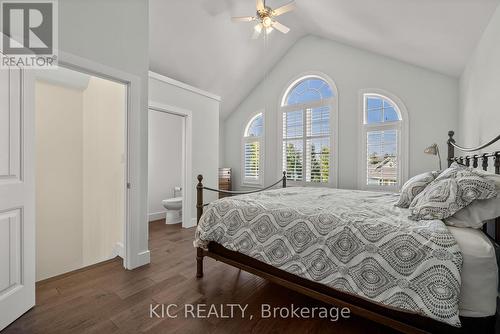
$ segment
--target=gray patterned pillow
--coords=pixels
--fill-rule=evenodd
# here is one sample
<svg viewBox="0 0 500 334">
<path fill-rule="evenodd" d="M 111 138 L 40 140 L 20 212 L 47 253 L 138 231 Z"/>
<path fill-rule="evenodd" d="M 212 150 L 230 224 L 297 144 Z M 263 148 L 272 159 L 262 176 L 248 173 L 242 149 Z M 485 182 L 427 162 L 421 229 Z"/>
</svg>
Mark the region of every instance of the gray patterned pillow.
<svg viewBox="0 0 500 334">
<path fill-rule="evenodd" d="M 401 208 L 408 208 L 415 197 L 429 185 L 433 181 L 434 181 L 439 174 L 436 170 L 432 172 L 428 172 L 417 175 L 408 180 L 403 186 L 401 190 L 399 201 L 394 205 Z"/>
<path fill-rule="evenodd" d="M 410 205 L 409 209 L 411 214 L 409 218 L 415 220 L 421 220 L 444 219 L 449 217 L 461 209 L 466 207 L 475 200 L 482 199 L 489 199 L 497 196 L 494 182 L 483 177 L 472 169 L 460 166 L 451 166 L 440 175 L 419 194 L 414 199 Z"/>
<path fill-rule="evenodd" d="M 443 179 L 446 179 L 451 177 L 455 178 L 458 172 L 462 170 L 468 170 L 476 173 L 478 173 L 471 168 L 458 164 L 457 162 L 453 162 L 450 167 L 446 169 L 436 177 L 436 181 Z"/>
</svg>

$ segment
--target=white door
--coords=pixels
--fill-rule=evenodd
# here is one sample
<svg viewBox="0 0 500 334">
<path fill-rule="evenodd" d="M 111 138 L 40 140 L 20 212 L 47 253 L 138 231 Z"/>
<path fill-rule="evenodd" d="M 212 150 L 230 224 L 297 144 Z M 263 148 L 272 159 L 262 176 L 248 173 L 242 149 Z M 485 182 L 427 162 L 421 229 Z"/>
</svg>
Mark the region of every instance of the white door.
<svg viewBox="0 0 500 334">
<path fill-rule="evenodd" d="M 0 69 L 0 331 L 32 307 L 35 303 L 35 240 L 34 197 L 34 144 L 33 81 L 31 73 L 16 68 Z"/>
</svg>

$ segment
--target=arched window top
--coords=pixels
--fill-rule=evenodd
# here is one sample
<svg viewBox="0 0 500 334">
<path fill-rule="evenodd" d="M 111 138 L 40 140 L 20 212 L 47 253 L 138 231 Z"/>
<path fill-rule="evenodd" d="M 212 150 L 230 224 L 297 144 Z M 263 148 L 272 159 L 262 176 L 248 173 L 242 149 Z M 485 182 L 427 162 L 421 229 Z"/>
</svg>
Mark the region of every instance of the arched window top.
<svg viewBox="0 0 500 334">
<path fill-rule="evenodd" d="M 282 106 L 310 103 L 311 102 L 325 100 L 334 97 L 334 94 L 331 86 L 321 77 L 314 75 L 303 77 L 297 80 L 287 89 L 282 102 Z"/>
<path fill-rule="evenodd" d="M 396 103 L 387 97 L 379 94 L 364 94 L 364 108 L 365 112 L 364 119 L 364 124 L 378 124 L 394 122 L 402 121 L 402 117 L 401 112 Z"/>
<path fill-rule="evenodd" d="M 258 137 L 262 136 L 263 132 L 263 115 L 262 113 L 258 113 L 258 114 L 251 118 L 251 119 L 246 126 L 244 134 L 244 137 Z"/>
</svg>

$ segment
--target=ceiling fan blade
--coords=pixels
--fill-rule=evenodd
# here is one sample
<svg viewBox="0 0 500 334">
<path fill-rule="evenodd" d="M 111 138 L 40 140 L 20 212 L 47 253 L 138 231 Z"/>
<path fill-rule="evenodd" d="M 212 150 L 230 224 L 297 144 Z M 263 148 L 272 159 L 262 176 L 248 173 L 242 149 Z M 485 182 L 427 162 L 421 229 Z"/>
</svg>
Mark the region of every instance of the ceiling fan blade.
<svg viewBox="0 0 500 334">
<path fill-rule="evenodd" d="M 256 5 L 257 11 L 260 11 L 265 9 L 265 7 L 264 0 L 256 0 Z"/>
<path fill-rule="evenodd" d="M 275 20 L 272 24 L 272 27 L 281 32 L 285 34 L 286 34 L 291 30 L 288 27 L 276 21 Z"/>
<path fill-rule="evenodd" d="M 232 21 L 235 22 L 251 22 L 255 20 L 257 18 L 250 16 L 246 16 L 248 17 L 232 17 Z"/>
<path fill-rule="evenodd" d="M 276 9 L 272 11 L 273 16 L 278 16 L 293 10 L 296 8 L 296 3 L 293 1 L 283 6 Z"/>
</svg>

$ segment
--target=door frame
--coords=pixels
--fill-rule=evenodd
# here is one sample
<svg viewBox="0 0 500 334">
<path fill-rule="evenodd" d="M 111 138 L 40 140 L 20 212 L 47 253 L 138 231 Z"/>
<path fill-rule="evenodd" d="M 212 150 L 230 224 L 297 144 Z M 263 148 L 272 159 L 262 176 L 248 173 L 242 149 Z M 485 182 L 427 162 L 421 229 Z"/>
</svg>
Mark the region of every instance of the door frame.
<svg viewBox="0 0 500 334">
<path fill-rule="evenodd" d="M 147 243 L 148 237 L 147 227 L 142 226 L 146 220 L 144 210 L 141 206 L 141 166 L 141 126 L 140 122 L 141 106 L 141 80 L 138 76 L 65 52 L 59 51 L 59 58 L 58 62 L 60 66 L 123 84 L 127 87 L 126 100 L 125 127 L 125 195 L 125 216 L 124 227 L 123 264 L 126 269 L 132 269 L 150 263 L 150 254 Z"/>
<path fill-rule="evenodd" d="M 192 191 L 193 191 L 192 168 L 192 112 L 188 110 L 173 106 L 151 101 L 149 103 L 148 112 L 151 111 L 162 112 L 182 117 L 183 121 L 182 144 L 182 171 L 181 175 L 182 181 L 181 180 L 182 192 L 182 227 L 187 228 L 192 227 L 192 210 L 194 206 Z"/>
</svg>

